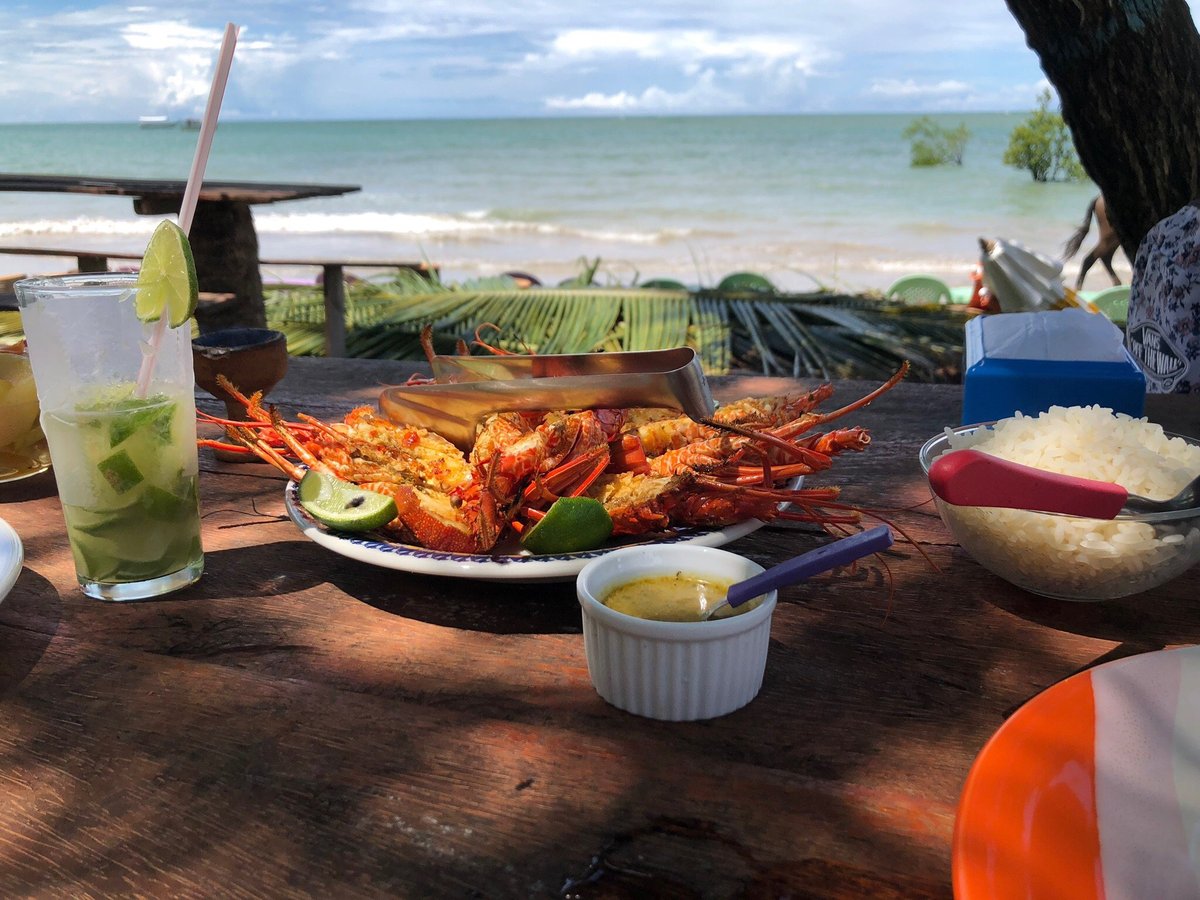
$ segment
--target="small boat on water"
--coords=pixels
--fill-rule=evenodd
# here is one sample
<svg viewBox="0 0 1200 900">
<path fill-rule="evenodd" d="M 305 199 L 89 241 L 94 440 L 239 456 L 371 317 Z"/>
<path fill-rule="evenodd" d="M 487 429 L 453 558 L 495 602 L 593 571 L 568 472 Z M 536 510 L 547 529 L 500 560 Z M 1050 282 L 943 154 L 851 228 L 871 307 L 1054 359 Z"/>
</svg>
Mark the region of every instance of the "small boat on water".
<svg viewBox="0 0 1200 900">
<path fill-rule="evenodd" d="M 164 128 L 173 127 L 175 123 L 170 120 L 166 115 L 149 115 L 147 116 L 140 116 L 138 121 L 139 127 L 146 128 Z"/>
<path fill-rule="evenodd" d="M 201 129 L 201 120 L 197 118 L 185 118 L 182 123 L 181 126 L 183 130 L 192 131 L 197 131 Z"/>
</svg>

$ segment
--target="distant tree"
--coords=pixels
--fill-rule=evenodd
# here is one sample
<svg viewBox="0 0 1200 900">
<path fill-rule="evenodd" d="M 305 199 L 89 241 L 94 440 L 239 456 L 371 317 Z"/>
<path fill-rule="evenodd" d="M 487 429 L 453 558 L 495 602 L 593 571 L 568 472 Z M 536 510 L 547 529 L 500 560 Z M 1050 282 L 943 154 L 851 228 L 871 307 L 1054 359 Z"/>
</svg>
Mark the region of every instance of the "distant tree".
<svg viewBox="0 0 1200 900">
<path fill-rule="evenodd" d="M 915 167 L 933 166 L 951 164 L 962 165 L 965 146 L 970 136 L 970 132 L 964 124 L 951 128 L 940 125 L 927 115 L 912 121 L 904 130 L 902 137 L 910 141 L 911 157 L 911 165 Z"/>
<path fill-rule="evenodd" d="M 1057 180 L 1084 180 L 1087 176 L 1077 157 L 1069 131 L 1061 115 L 1050 108 L 1051 94 L 1047 88 L 1038 96 L 1038 108 L 1010 134 L 1010 141 L 1002 159 L 1005 164 L 1029 171 L 1035 181 L 1042 182 Z"/>
<path fill-rule="evenodd" d="M 1123 248 L 1132 260 L 1144 235 L 1157 222 L 1200 195 L 1200 37 L 1186 0 L 1158 0 L 1152 3 L 1111 0 L 1005 0 L 1057 94 L 1081 162 L 1105 198 L 1110 221 L 1120 235 Z"/>
</svg>

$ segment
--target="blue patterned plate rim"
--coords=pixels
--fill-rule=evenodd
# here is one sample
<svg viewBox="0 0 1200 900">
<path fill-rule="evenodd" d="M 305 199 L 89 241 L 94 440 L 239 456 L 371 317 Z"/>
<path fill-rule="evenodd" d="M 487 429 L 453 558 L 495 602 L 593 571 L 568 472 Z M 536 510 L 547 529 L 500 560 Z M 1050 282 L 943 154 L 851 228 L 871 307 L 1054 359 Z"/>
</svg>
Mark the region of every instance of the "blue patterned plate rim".
<svg viewBox="0 0 1200 900">
<path fill-rule="evenodd" d="M 299 503 L 297 482 L 289 481 L 285 489 L 285 507 L 288 515 L 306 537 L 321 546 L 347 558 L 381 567 L 412 573 L 491 581 L 572 581 L 587 562 L 624 546 L 652 543 L 679 543 L 713 547 L 719 547 L 755 531 L 765 524 L 759 519 L 750 519 L 719 529 L 689 529 L 650 540 L 631 540 L 594 550 L 562 555 L 533 555 L 518 551 L 515 543 L 499 548 L 513 551 L 482 555 L 450 553 L 331 530 L 311 517 Z"/>
</svg>

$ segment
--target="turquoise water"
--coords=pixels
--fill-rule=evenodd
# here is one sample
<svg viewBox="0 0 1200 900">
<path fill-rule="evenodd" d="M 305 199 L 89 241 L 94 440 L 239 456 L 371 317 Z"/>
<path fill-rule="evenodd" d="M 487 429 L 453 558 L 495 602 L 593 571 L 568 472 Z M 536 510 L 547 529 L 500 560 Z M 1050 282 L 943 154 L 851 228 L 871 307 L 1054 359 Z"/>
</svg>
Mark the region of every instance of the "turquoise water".
<svg viewBox="0 0 1200 900">
<path fill-rule="evenodd" d="M 521 268 L 550 281 L 576 273 L 579 257 L 602 258 L 601 279 L 615 283 L 672 276 L 693 284 L 712 284 L 731 271 L 747 269 L 764 273 L 782 287 L 882 288 L 907 271 L 929 271 L 965 285 L 982 236 L 1012 238 L 1053 257 L 1080 220 L 1095 190 L 1091 184 L 1035 184 L 1026 173 L 1001 164 L 1009 133 L 1025 115 L 971 114 L 936 117 L 945 125 L 966 124 L 971 133 L 963 166 L 912 169 L 902 132 L 913 115 L 521 119 L 517 120 L 224 123 L 217 132 L 207 172 L 217 179 L 357 184 L 360 193 L 254 207 L 262 257 L 429 259 L 457 278 Z M 0 125 L 0 172 L 185 178 L 198 133 L 98 123 L 94 125 Z M 0 244 L 140 250 L 155 221 L 135 215 L 127 198 L 11 193 L 0 196 Z M 3 267 L 43 271 L 60 263 L 9 258 Z"/>
</svg>

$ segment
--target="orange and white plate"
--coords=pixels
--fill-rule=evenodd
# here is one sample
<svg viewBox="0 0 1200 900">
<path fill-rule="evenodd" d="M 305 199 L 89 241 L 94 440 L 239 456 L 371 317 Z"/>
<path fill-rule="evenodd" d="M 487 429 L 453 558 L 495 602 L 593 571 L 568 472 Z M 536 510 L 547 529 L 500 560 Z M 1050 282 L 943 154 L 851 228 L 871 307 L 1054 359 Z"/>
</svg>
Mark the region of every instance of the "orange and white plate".
<svg viewBox="0 0 1200 900">
<path fill-rule="evenodd" d="M 954 894 L 960 900 L 1019 897 L 1064 900 L 1099 900 L 1200 898 L 1200 646 L 1152 652 L 1108 663 L 1071 677 L 1039 694 L 1014 714 L 987 743 L 971 769 L 958 807 L 952 855 Z"/>
</svg>

